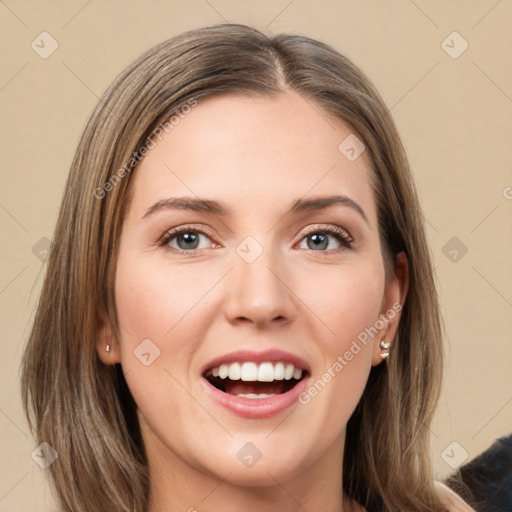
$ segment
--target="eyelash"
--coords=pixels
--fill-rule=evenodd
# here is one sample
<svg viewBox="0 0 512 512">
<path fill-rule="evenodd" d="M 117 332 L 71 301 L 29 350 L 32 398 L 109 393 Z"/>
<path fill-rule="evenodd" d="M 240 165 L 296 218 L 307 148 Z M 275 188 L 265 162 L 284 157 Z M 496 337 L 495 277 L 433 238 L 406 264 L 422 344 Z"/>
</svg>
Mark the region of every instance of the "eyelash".
<svg viewBox="0 0 512 512">
<path fill-rule="evenodd" d="M 316 251 L 309 249 L 312 252 L 327 252 L 325 253 L 338 252 L 352 248 L 354 240 L 350 236 L 344 229 L 336 227 L 326 227 L 316 226 L 307 230 L 299 241 L 300 242 L 312 234 L 327 234 L 332 236 L 338 240 L 343 247 L 335 250 L 320 251 Z M 158 245 L 167 249 L 175 253 L 182 254 L 193 255 L 202 250 L 203 249 L 197 249 L 187 250 L 177 249 L 168 245 L 171 240 L 184 233 L 199 233 L 211 238 L 210 234 L 201 229 L 190 226 L 185 226 L 173 229 L 172 229 L 163 235 L 158 242 Z"/>
</svg>

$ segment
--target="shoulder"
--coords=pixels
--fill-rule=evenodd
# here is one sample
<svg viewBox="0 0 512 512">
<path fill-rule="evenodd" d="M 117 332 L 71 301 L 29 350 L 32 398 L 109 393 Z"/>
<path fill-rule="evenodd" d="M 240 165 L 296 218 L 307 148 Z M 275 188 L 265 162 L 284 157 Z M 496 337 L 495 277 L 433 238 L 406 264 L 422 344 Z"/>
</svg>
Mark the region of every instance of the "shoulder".
<svg viewBox="0 0 512 512">
<path fill-rule="evenodd" d="M 446 485 L 438 481 L 434 481 L 439 499 L 448 507 L 449 512 L 474 512 L 476 511 L 465 502 L 465 501 Z"/>
</svg>

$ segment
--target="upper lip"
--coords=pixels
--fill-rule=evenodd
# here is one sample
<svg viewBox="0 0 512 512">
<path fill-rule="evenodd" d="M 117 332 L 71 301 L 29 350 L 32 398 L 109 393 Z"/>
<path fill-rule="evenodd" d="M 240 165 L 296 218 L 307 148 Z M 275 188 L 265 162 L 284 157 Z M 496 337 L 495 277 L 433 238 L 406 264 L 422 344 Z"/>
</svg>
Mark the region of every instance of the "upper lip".
<svg viewBox="0 0 512 512">
<path fill-rule="evenodd" d="M 254 362 L 258 364 L 266 362 L 278 363 L 276 362 L 290 363 L 308 373 L 310 373 L 310 366 L 304 359 L 297 355 L 278 349 L 269 349 L 263 351 L 243 350 L 235 351 L 218 357 L 212 360 L 203 367 L 202 374 L 203 375 L 214 368 L 218 367 L 222 364 L 227 364 L 237 362 Z"/>
</svg>

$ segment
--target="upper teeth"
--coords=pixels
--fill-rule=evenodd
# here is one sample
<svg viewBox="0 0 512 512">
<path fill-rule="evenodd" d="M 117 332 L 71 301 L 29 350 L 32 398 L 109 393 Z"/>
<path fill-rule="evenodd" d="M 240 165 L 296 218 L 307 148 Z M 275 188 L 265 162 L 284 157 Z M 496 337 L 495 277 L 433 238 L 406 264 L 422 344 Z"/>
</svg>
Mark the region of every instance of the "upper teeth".
<svg viewBox="0 0 512 512">
<path fill-rule="evenodd" d="M 293 378 L 299 380 L 302 376 L 302 369 L 296 368 L 293 364 L 280 362 L 276 363 L 266 362 L 259 364 L 252 362 L 248 362 L 240 363 L 236 362 L 229 364 L 223 364 L 211 370 L 212 376 L 224 379 L 228 377 L 232 380 L 271 382 L 275 380 L 289 380 Z"/>
</svg>

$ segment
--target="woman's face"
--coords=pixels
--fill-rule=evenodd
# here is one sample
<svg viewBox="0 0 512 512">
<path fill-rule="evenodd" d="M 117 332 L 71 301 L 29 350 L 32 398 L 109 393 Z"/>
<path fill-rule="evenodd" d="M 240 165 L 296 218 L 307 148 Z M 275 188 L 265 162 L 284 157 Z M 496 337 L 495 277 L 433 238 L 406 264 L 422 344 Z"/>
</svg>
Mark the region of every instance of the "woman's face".
<svg viewBox="0 0 512 512">
<path fill-rule="evenodd" d="M 148 458 L 152 467 L 224 479 L 228 482 L 252 486 L 275 485 L 311 471 L 340 471 L 346 424 L 363 392 L 371 366 L 380 363 L 379 341 L 393 338 L 398 321 L 397 304 L 403 303 L 404 285 L 399 266 L 396 278 L 386 282 L 378 232 L 376 207 L 369 179 L 369 161 L 348 125 L 324 112 L 320 106 L 289 91 L 274 98 L 227 96 L 202 100 L 150 149 L 136 170 L 131 185 L 132 198 L 124 222 L 116 271 L 115 290 L 121 333 L 120 339 L 111 341 L 112 350 L 106 354 L 104 345 L 97 347 L 104 362 L 120 362 L 136 404 Z"/>
</svg>

